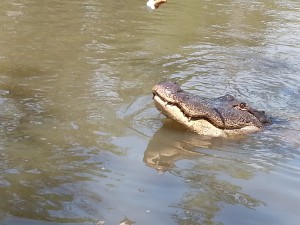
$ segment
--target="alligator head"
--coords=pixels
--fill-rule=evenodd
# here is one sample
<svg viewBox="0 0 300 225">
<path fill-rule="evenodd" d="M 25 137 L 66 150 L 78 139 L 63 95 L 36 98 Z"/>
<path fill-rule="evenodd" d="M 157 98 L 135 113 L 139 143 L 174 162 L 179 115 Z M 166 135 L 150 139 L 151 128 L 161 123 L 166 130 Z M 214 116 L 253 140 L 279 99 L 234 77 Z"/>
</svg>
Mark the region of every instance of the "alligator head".
<svg viewBox="0 0 300 225">
<path fill-rule="evenodd" d="M 230 95 L 221 96 L 221 97 L 213 99 L 208 99 L 183 91 L 177 83 L 170 81 L 164 81 L 154 86 L 152 90 L 154 102 L 157 109 L 163 113 L 166 116 L 176 121 L 185 126 L 189 129 L 199 134 L 214 136 L 226 136 L 234 134 L 242 134 L 253 133 L 261 130 L 266 125 L 271 124 L 271 120 L 266 116 L 264 111 L 260 111 L 255 109 L 243 102 L 236 99 Z"/>
</svg>

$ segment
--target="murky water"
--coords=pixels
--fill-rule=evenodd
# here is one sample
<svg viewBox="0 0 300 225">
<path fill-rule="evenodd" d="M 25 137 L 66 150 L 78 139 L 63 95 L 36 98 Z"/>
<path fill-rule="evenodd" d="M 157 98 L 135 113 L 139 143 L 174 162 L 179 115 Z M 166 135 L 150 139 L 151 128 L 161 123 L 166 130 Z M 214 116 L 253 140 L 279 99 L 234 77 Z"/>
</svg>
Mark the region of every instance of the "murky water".
<svg viewBox="0 0 300 225">
<path fill-rule="evenodd" d="M 298 0 L 217 1 L 171 0 L 156 11 L 146 10 L 144 1 L 72 0 L 63 1 L 13 0 L 2 0 L 0 4 L 0 106 L 0 224 L 6 225 L 99 224 L 221 224 L 257 224 L 272 225 L 277 224 L 296 225 L 300 223 L 299 209 L 300 165 L 300 4 Z M 155 83 L 167 79 L 178 81 L 185 90 L 208 97 L 215 97 L 230 93 L 272 116 L 274 124 L 260 133 L 232 140 L 198 136 L 165 119 L 153 106 L 150 90 Z"/>
</svg>

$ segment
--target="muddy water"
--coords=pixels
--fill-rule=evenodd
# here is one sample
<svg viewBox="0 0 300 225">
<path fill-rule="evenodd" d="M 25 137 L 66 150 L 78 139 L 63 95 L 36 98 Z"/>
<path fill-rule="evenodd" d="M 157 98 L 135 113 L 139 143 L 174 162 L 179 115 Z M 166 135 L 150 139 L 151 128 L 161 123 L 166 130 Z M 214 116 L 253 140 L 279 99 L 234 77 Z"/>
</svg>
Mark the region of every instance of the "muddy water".
<svg viewBox="0 0 300 225">
<path fill-rule="evenodd" d="M 69 224 L 200 224 L 279 224 L 298 225 L 300 221 L 299 213 L 300 201 L 299 187 L 300 163 L 300 85 L 300 4 L 298 0 L 230 1 L 170 1 L 155 11 L 146 10 L 144 1 L 93 1 L 71 1 L 3 0 L 0 4 L 0 106 L 0 224 L 11 225 L 25 224 L 36 225 Z M 208 97 L 215 97 L 229 93 L 266 111 L 274 119 L 274 124 L 260 133 L 231 140 L 198 136 L 165 119 L 154 107 L 151 98 L 151 89 L 154 84 L 167 79 L 178 81 L 185 90 Z"/>
</svg>

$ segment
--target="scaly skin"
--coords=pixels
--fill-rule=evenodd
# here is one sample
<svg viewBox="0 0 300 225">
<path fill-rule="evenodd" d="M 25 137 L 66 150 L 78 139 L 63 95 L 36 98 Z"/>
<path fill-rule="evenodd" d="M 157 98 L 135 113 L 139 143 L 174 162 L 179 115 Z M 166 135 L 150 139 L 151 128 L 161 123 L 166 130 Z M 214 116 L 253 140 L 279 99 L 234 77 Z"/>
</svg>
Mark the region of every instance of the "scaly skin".
<svg viewBox="0 0 300 225">
<path fill-rule="evenodd" d="M 214 99 L 206 99 L 182 90 L 179 85 L 171 81 L 164 81 L 154 86 L 152 90 L 155 106 L 166 116 L 182 124 L 191 130 L 199 134 L 214 136 L 227 136 L 233 134 L 242 134 L 253 133 L 261 130 L 266 125 L 270 124 L 272 122 L 267 117 L 263 111 L 259 111 L 236 99 L 232 95 L 227 95 Z"/>
</svg>

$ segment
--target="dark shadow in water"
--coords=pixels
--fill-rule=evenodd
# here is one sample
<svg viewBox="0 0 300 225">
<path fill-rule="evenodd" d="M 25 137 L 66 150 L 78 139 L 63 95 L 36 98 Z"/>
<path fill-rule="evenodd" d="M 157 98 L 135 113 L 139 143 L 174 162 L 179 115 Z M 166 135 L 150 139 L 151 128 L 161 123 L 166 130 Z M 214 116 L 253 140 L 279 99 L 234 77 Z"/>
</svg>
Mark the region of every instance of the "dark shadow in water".
<svg viewBox="0 0 300 225">
<path fill-rule="evenodd" d="M 149 166 L 161 172 L 169 172 L 183 179 L 189 187 L 186 195 L 182 198 L 182 202 L 175 206 L 182 210 L 184 214 L 172 216 L 180 224 L 215 224 L 215 219 L 218 214 L 225 205 L 239 205 L 244 207 L 253 209 L 259 206 L 265 205 L 265 203 L 242 192 L 242 187 L 230 181 L 233 179 L 249 180 L 254 176 L 253 169 L 244 161 L 243 156 L 232 156 L 240 153 L 225 149 L 232 144 L 242 143 L 245 137 L 239 137 L 235 139 L 214 138 L 210 137 L 200 136 L 186 130 L 170 120 L 166 119 L 164 125 L 155 133 L 148 146 L 144 154 L 144 162 Z M 176 165 L 176 161 L 184 160 L 183 164 Z"/>
</svg>

